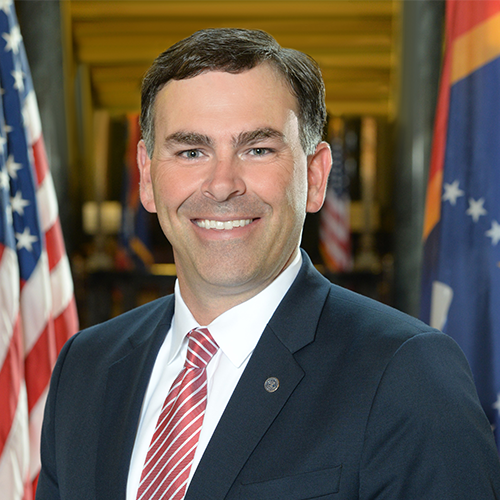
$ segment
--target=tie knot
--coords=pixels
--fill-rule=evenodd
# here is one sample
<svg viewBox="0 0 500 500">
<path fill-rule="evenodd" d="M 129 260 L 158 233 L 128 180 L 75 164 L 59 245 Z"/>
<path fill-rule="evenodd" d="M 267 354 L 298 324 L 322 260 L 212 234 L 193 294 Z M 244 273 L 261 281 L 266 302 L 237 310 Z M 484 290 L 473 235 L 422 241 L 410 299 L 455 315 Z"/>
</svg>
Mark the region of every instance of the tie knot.
<svg viewBox="0 0 500 500">
<path fill-rule="evenodd" d="M 189 339 L 187 355 L 185 365 L 186 368 L 205 368 L 217 351 L 219 347 L 212 337 L 207 328 L 198 328 L 190 331 L 188 335 Z"/>
</svg>

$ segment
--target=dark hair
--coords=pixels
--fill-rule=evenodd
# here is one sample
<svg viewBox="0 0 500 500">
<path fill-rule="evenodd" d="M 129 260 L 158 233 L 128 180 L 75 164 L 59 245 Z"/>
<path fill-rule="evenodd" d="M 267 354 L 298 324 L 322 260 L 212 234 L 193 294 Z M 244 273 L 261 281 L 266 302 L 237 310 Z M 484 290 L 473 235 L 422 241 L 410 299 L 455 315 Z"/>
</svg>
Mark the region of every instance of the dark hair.
<svg viewBox="0 0 500 500">
<path fill-rule="evenodd" d="M 251 69 L 260 64 L 266 62 L 276 69 L 283 77 L 298 102 L 298 115 L 301 145 L 307 155 L 312 154 L 321 140 L 326 120 L 325 94 L 324 85 L 319 67 L 313 59 L 304 53 L 291 49 L 282 48 L 273 37 L 263 31 L 229 28 L 201 30 L 175 44 L 158 56 L 144 77 L 141 94 L 141 112 L 140 121 L 142 133 L 149 156 L 152 157 L 154 146 L 154 105 L 157 94 L 170 80 L 179 80 L 191 78 L 208 71 L 222 71 L 230 73 L 238 73 Z"/>
</svg>

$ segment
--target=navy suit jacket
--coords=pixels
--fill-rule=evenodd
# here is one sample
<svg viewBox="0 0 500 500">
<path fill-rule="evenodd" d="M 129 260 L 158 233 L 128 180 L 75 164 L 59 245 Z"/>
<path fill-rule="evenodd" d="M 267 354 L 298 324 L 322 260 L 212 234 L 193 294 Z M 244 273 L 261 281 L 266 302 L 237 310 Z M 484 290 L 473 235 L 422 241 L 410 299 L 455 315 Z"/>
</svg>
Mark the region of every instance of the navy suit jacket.
<svg viewBox="0 0 500 500">
<path fill-rule="evenodd" d="M 457 345 L 447 336 L 406 315 L 331 284 L 318 273 L 304 254 L 304 262 L 297 278 L 264 331 L 205 452 L 187 492 L 186 500 L 302 500 L 306 499 L 481 500 L 500 498 L 500 464 L 489 424 L 481 408 L 467 362 Z M 125 498 L 128 469 L 142 402 L 156 356 L 170 326 L 175 301 L 170 295 L 75 335 L 64 347 L 53 374 L 42 433 L 42 467 L 36 499 L 41 500 L 116 500 Z M 279 390 L 267 393 L 263 383 L 271 376 L 279 379 Z"/>
</svg>

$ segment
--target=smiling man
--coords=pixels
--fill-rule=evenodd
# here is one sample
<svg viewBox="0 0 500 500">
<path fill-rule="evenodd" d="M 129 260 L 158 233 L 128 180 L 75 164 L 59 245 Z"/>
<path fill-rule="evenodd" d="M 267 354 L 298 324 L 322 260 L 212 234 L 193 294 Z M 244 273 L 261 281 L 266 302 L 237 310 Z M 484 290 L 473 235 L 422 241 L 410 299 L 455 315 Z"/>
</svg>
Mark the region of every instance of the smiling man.
<svg viewBox="0 0 500 500">
<path fill-rule="evenodd" d="M 322 205 L 331 159 L 327 144 L 318 141 L 311 155 L 307 155 L 300 142 L 297 100 L 278 71 L 269 63 L 264 63 L 237 74 L 220 71 L 206 72 L 188 79 L 169 81 L 157 94 L 155 106 L 154 148 L 149 153 L 144 142 L 140 141 L 138 159 L 141 175 L 141 197 L 146 210 L 157 212 L 162 229 L 173 247 L 180 288 L 184 301 L 200 324 L 207 325 L 222 313 L 257 294 L 269 285 L 296 258 L 306 211 L 316 212 Z"/>
<path fill-rule="evenodd" d="M 64 348 L 54 371 L 42 432 L 42 469 L 36 498 L 49 499 L 303 500 L 308 499 L 492 499 L 500 497 L 500 466 L 491 431 L 480 406 L 466 360 L 452 339 L 408 316 L 330 284 L 315 269 L 299 247 L 305 214 L 321 209 L 331 162 L 330 148 L 321 139 L 326 117 L 323 82 L 317 64 L 301 52 L 281 48 L 271 36 L 259 31 L 221 29 L 198 32 L 168 49 L 156 59 L 143 82 L 141 124 L 143 137 L 138 146 L 142 204 L 157 215 L 164 233 L 172 245 L 178 277 L 174 293 L 74 336 Z"/>
</svg>

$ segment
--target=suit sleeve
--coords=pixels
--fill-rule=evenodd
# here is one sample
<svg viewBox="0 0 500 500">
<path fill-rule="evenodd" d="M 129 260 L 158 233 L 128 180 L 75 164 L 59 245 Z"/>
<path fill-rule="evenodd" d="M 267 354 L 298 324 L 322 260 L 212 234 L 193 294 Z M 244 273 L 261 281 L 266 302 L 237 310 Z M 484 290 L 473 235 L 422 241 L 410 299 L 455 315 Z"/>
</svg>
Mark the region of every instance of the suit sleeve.
<svg viewBox="0 0 500 500">
<path fill-rule="evenodd" d="M 59 487 L 57 473 L 56 445 L 55 412 L 59 379 L 63 365 L 72 343 L 75 337 L 72 337 L 65 345 L 61 351 L 53 371 L 48 395 L 45 408 L 41 437 L 41 469 L 37 486 L 36 495 L 36 500 L 56 500 L 60 499 Z"/>
<path fill-rule="evenodd" d="M 392 357 L 381 379 L 372 406 L 366 430 L 360 473 L 360 500 L 412 500 L 417 499 L 464 500 L 477 499 L 486 500 L 500 498 L 500 466 L 497 451 L 489 424 L 480 405 L 467 361 L 454 341 L 446 335 L 432 332 L 418 335 L 405 342 Z"/>
</svg>

